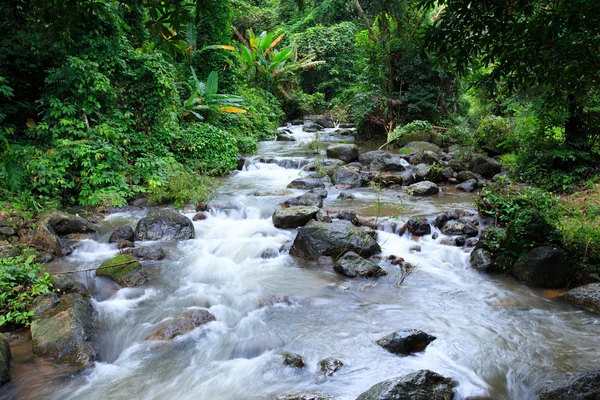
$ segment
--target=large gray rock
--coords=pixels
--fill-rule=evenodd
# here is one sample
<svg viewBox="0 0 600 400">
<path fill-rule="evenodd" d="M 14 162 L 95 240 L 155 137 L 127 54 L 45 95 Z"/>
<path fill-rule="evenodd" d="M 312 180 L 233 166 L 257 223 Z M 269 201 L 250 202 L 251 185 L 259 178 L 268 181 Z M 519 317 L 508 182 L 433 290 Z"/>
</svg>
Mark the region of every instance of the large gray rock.
<svg viewBox="0 0 600 400">
<path fill-rule="evenodd" d="M 370 165 L 370 168 L 373 170 L 385 172 L 395 172 L 404 171 L 406 168 L 407 162 L 400 157 L 395 156 L 391 157 L 375 159 Z"/>
<path fill-rule="evenodd" d="M 600 313 L 600 283 L 591 283 L 589 284 L 572 289 L 562 295 L 562 297 L 570 303 L 576 306 L 589 311 Z"/>
<path fill-rule="evenodd" d="M 0 333 L 0 386 L 10 381 L 9 371 L 11 356 L 10 345 L 8 340 L 4 335 Z"/>
<path fill-rule="evenodd" d="M 276 139 L 278 141 L 287 141 L 291 142 L 292 141 L 296 141 L 295 137 L 292 135 L 288 133 L 278 133 Z"/>
<path fill-rule="evenodd" d="M 403 354 L 408 355 L 417 352 L 423 351 L 430 343 L 436 339 L 436 337 L 430 335 L 420 330 L 412 329 L 407 329 L 405 330 L 397 331 L 383 337 L 377 341 L 377 344 L 392 353 Z"/>
<path fill-rule="evenodd" d="M 359 396 L 356 400 L 450 400 L 454 399 L 454 395 L 453 388 L 458 385 L 455 381 L 428 370 L 420 370 L 420 371 L 378 383 Z"/>
<path fill-rule="evenodd" d="M 146 260 L 151 260 L 155 261 L 165 259 L 166 255 L 165 251 L 161 247 L 151 246 L 140 247 L 132 248 L 125 250 L 124 253 L 132 256 L 139 260 L 148 261 Z"/>
<path fill-rule="evenodd" d="M 422 196 L 433 195 L 439 193 L 439 187 L 434 183 L 430 181 L 423 181 L 410 185 L 407 190 L 410 195 L 415 196 Z"/>
<path fill-rule="evenodd" d="M 334 266 L 334 270 L 349 277 L 360 277 L 373 278 L 385 275 L 387 275 L 387 272 L 381 268 L 375 263 L 362 257 L 356 253 L 351 251 L 345 254 L 339 259 L 337 261 Z"/>
<path fill-rule="evenodd" d="M 446 235 L 459 235 L 476 236 L 478 233 L 478 228 L 474 224 L 470 223 L 464 223 L 457 221 L 450 221 L 441 228 L 441 232 Z"/>
<path fill-rule="evenodd" d="M 149 280 L 149 276 L 147 272 L 140 262 L 133 256 L 125 254 L 122 254 L 103 262 L 96 271 L 96 275 L 110 279 L 125 287 L 132 287 L 144 284 Z"/>
<path fill-rule="evenodd" d="M 457 185 L 456 184 L 456 189 L 459 190 L 469 193 L 474 191 L 478 189 L 478 181 L 475 179 L 470 179 L 466 181 L 464 181 L 464 182 Z"/>
<path fill-rule="evenodd" d="M 470 261 L 471 267 L 479 271 L 487 273 L 490 272 L 493 266 L 493 262 L 491 254 L 486 250 L 482 248 L 478 248 L 473 251 L 470 256 Z"/>
<path fill-rule="evenodd" d="M 192 221 L 187 217 L 175 211 L 164 209 L 153 209 L 147 215 L 138 222 L 136 229 L 136 233 L 140 240 L 162 240 L 166 241 L 183 240 L 194 238 L 195 232 Z"/>
<path fill-rule="evenodd" d="M 361 185 L 362 181 L 360 173 L 354 171 L 348 168 L 343 167 L 336 170 L 332 177 L 332 183 L 335 185 L 339 185 L 352 188 L 358 187 Z"/>
<path fill-rule="evenodd" d="M 287 188 L 298 189 L 303 189 L 308 190 L 316 188 L 325 188 L 325 180 L 318 178 L 299 178 L 294 180 L 288 184 Z"/>
<path fill-rule="evenodd" d="M 410 233 L 416 236 L 423 236 L 431 234 L 431 226 L 426 219 L 418 218 L 414 218 L 416 219 L 411 219 L 407 222 L 406 227 Z"/>
<path fill-rule="evenodd" d="M 270 397 L 269 400 L 336 400 L 336 397 L 323 392 L 317 392 L 311 391 L 313 392 L 303 392 L 292 394 L 278 396 L 274 397 Z"/>
<path fill-rule="evenodd" d="M 58 211 L 54 211 L 43 214 L 39 219 L 38 224 L 31 242 L 33 246 L 50 253 L 55 256 L 63 256 L 68 254 L 72 251 L 62 240 L 60 236 L 77 233 L 88 233 L 95 232 L 95 228 L 86 220 L 78 216 L 72 215 Z"/>
<path fill-rule="evenodd" d="M 490 179 L 495 175 L 501 172 L 501 166 L 499 162 L 491 158 L 483 156 L 479 156 L 473 158 L 469 164 L 469 169 L 473 172 L 479 174 L 485 178 Z"/>
<path fill-rule="evenodd" d="M 323 205 L 323 197 L 319 193 L 311 192 L 307 192 L 297 197 L 286 200 L 283 204 L 284 207 L 309 206 L 313 206 L 321 208 Z"/>
<path fill-rule="evenodd" d="M 109 239 L 109 243 L 118 242 L 124 240 L 131 242 L 135 242 L 135 234 L 133 230 L 130 226 L 122 226 L 114 230 Z"/>
<path fill-rule="evenodd" d="M 358 145 L 353 144 L 336 144 L 328 147 L 326 151 L 328 158 L 338 159 L 348 163 L 352 162 L 358 159 L 359 153 Z"/>
<path fill-rule="evenodd" d="M 595 400 L 600 399 L 600 370 L 576 374 L 565 382 L 550 384 L 543 388 L 539 396 L 539 400 Z"/>
<path fill-rule="evenodd" d="M 95 352 L 92 344 L 93 326 L 93 311 L 91 303 L 88 297 L 74 292 L 60 297 L 60 301 L 52 307 L 33 319 L 31 326 L 32 345 L 33 353 L 39 356 L 47 357 L 63 363 L 75 364 L 82 367 L 92 367 L 95 357 Z"/>
<path fill-rule="evenodd" d="M 400 149 L 400 153 L 409 154 L 418 152 L 431 151 L 437 154 L 442 154 L 442 149 L 438 146 L 432 143 L 421 141 L 416 141 L 409 143 Z"/>
<path fill-rule="evenodd" d="M 337 222 L 331 223 L 311 221 L 305 226 L 299 229 L 298 233 L 290 250 L 290 255 L 304 258 L 317 259 L 322 256 L 340 257 L 349 251 L 353 251 L 364 257 L 368 257 L 381 251 L 380 247 L 372 236 L 367 232 L 346 222 Z"/>
<path fill-rule="evenodd" d="M 533 249 L 523 257 L 513 268 L 511 272 L 513 276 L 523 283 L 532 286 L 548 288 L 561 288 L 567 285 L 571 276 L 571 268 L 568 262 L 568 257 L 565 251 L 555 248 L 547 246 L 541 246 Z"/>
<path fill-rule="evenodd" d="M 295 228 L 306 225 L 311 220 L 315 219 L 316 215 L 319 211 L 319 208 L 314 206 L 299 206 L 295 207 L 292 207 L 275 211 L 272 217 L 274 226 L 278 228 Z"/>
<path fill-rule="evenodd" d="M 456 178 L 460 183 L 470 180 L 478 180 L 478 176 L 474 173 L 470 171 L 464 170 L 459 172 L 458 171 Z"/>
<path fill-rule="evenodd" d="M 375 151 L 371 151 L 363 153 L 359 155 L 359 161 L 361 164 L 369 166 L 373 162 L 377 160 L 382 160 L 391 158 L 392 156 L 386 152 L 382 150 L 373 150 Z"/>
<path fill-rule="evenodd" d="M 187 312 L 176 318 L 165 321 L 159 324 L 146 338 L 146 340 L 152 341 L 163 340 L 170 340 L 177 336 L 187 333 L 200 326 L 212 321 L 216 320 L 212 314 L 205 310 L 196 310 Z"/>
</svg>

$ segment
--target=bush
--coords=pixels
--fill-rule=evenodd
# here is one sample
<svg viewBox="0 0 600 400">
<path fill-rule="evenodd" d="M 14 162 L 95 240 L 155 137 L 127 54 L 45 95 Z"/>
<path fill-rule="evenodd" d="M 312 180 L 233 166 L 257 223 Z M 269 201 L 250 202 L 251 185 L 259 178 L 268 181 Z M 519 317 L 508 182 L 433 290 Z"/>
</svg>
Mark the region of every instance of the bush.
<svg viewBox="0 0 600 400">
<path fill-rule="evenodd" d="M 149 198 L 151 202 L 157 204 L 174 203 L 176 207 L 181 207 L 186 204 L 192 204 L 207 203 L 214 194 L 218 182 L 214 179 L 191 172 L 181 165 L 176 163 L 167 164 L 166 172 L 166 178 L 164 182 L 155 182 Z"/>
<path fill-rule="evenodd" d="M 514 123 L 509 118 L 505 118 L 498 116 L 490 115 L 481 120 L 474 136 L 475 144 L 481 149 L 492 155 L 496 155 L 504 153 L 513 149 L 512 136 L 515 128 Z"/>
<path fill-rule="evenodd" d="M 19 325 L 29 326 L 33 312 L 27 310 L 37 295 L 51 292 L 52 288 L 52 281 L 49 273 L 45 271 L 42 265 L 34 262 L 36 256 L 18 256 L 20 257 L 0 258 L 0 327 L 8 323 L 13 323 Z"/>
</svg>

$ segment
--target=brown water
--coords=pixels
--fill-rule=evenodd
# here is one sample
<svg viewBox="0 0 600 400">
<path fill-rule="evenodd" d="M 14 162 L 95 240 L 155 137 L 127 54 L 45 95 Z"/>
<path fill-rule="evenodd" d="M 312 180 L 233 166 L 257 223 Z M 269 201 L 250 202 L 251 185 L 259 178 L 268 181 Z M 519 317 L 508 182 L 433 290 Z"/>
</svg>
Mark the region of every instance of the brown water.
<svg viewBox="0 0 600 400">
<path fill-rule="evenodd" d="M 481 274 L 468 266 L 469 249 L 444 246 L 430 236 L 419 239 L 383 231 L 378 234 L 384 257 L 395 254 L 418 266 L 399 289 L 396 284 L 398 269 L 385 261 L 379 262 L 390 274 L 375 281 L 346 278 L 335 273 L 329 261 L 300 262 L 285 254 L 273 259 L 259 258 L 266 249 L 278 250 L 295 238 L 295 231 L 275 229 L 270 216 L 287 197 L 257 197 L 248 195 L 259 190 L 280 190 L 303 172 L 298 168 L 284 168 L 274 164 L 255 163 L 239 173 L 224 179 L 214 206 L 220 207 L 205 220 L 195 222 L 196 239 L 177 243 L 160 243 L 168 253 L 166 260 L 148 264 L 153 280 L 140 288 L 122 289 L 103 279 L 81 273 L 79 278 L 93 290 L 98 326 L 97 338 L 98 360 L 94 367 L 80 373 L 31 356 L 28 338 L 13 343 L 12 383 L 0 389 L 0 399 L 262 399 L 268 396 L 307 390 L 323 390 L 344 400 L 353 399 L 377 382 L 421 369 L 429 369 L 458 380 L 457 399 L 478 395 L 501 399 L 536 399 L 539 388 L 549 380 L 561 379 L 569 373 L 596 369 L 600 350 L 600 317 L 571 307 L 556 298 L 557 292 L 532 289 L 505 277 Z M 352 209 L 360 214 L 403 221 L 412 216 L 429 216 L 456 208 L 472 208 L 472 196 L 444 187 L 442 195 L 419 199 L 407 197 L 395 190 L 356 189 L 354 201 L 337 200 L 338 191 L 330 190 L 324 209 Z M 51 265 L 54 271 L 94 267 L 118 253 L 116 247 L 106 243 L 112 226 L 134 225 L 146 212 L 112 214 L 104 223 L 97 241 L 84 240 L 72 255 Z M 183 311 L 200 307 L 207 308 L 218 320 L 167 343 L 148 343 L 143 338 L 161 321 Z M 438 337 L 424 352 L 406 358 L 390 354 L 374 342 L 394 329 L 418 328 Z M 300 143 L 263 142 L 258 157 L 312 158 L 305 144 L 313 137 L 294 129 Z M 319 359 L 336 356 L 346 364 L 339 373 L 327 379 L 316 372 Z M 287 350 L 303 355 L 307 367 L 302 372 L 283 366 L 281 354 Z M 422 247 L 420 253 L 409 250 L 416 242 Z M 328 142 L 341 139 L 324 135 Z"/>
</svg>

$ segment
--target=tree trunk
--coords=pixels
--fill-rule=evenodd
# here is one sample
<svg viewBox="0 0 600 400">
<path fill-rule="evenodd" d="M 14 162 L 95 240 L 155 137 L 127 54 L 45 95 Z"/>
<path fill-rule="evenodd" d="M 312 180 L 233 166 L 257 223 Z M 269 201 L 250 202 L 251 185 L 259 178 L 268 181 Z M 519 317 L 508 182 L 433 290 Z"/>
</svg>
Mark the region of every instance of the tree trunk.
<svg viewBox="0 0 600 400">
<path fill-rule="evenodd" d="M 577 102 L 575 95 L 572 94 L 567 97 L 568 116 L 565 123 L 565 140 L 566 144 L 572 147 L 579 147 L 584 148 L 587 144 L 587 136 L 583 128 L 582 118 L 583 108 Z"/>
</svg>

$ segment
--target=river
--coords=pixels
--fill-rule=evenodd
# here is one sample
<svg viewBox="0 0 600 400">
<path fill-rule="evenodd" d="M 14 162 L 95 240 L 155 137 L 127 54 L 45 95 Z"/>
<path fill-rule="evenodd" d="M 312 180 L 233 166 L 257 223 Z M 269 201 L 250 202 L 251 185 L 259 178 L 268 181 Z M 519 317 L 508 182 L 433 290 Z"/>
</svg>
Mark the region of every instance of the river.
<svg viewBox="0 0 600 400">
<path fill-rule="evenodd" d="M 200 399 L 211 400 L 264 399 L 270 395 L 317 390 L 350 400 L 380 381 L 426 368 L 457 380 L 457 400 L 479 395 L 495 399 L 536 399 L 539 388 L 550 380 L 563 378 L 569 373 L 596 369 L 600 350 L 600 318 L 555 299 L 556 293 L 529 288 L 506 277 L 482 274 L 469 267 L 469 249 L 443 245 L 429 235 L 418 240 L 407 233 L 400 237 L 389 228 L 377 234 L 385 257 L 394 254 L 417 266 L 415 272 L 398 288 L 396 266 L 381 262 L 389 274 L 376 280 L 349 279 L 334 272 L 331 263 L 298 261 L 283 251 L 276 258 L 260 258 L 264 251 L 288 247 L 297 232 L 275 228 L 270 218 L 281 202 L 292 196 L 253 196 L 254 191 L 283 190 L 289 182 L 303 174 L 301 167 L 314 157 L 307 145 L 316 135 L 292 127 L 296 142 L 264 142 L 244 170 L 223 179 L 207 219 L 194 222 L 196 239 L 174 243 L 140 243 L 165 248 L 168 258 L 146 264 L 151 274 L 151 282 L 139 288 L 119 288 L 104 279 L 80 273 L 78 278 L 92 290 L 98 325 L 95 341 L 99 357 L 93 368 L 78 372 L 29 355 L 27 337 L 13 345 L 12 383 L 0 389 L 0 399 Z M 338 200 L 339 190 L 330 190 L 323 209 L 349 209 L 365 215 L 404 221 L 413 216 L 431 217 L 443 211 L 473 208 L 472 196 L 445 186 L 442 194 L 418 199 L 402 196 L 398 191 L 369 188 L 353 189 L 354 201 Z M 92 268 L 118 253 L 116 246 L 106 243 L 114 226 L 134 225 L 147 211 L 112 213 L 101 224 L 98 241 L 84 240 L 70 256 L 49 264 L 53 271 Z M 169 342 L 150 342 L 143 340 L 158 322 L 192 308 L 207 308 L 217 319 Z M 374 342 L 390 332 L 414 327 L 437 337 L 423 352 L 410 356 L 393 355 Z M 342 359 L 344 367 L 331 378 L 318 373 L 317 363 L 328 356 Z M 299 371 L 281 364 L 284 351 L 302 354 L 307 367 Z M 327 129 L 320 138 L 325 143 L 352 140 Z M 417 243 L 422 251 L 409 250 Z"/>
</svg>

